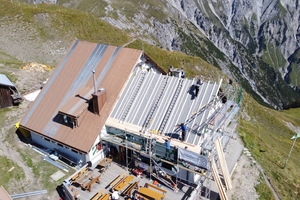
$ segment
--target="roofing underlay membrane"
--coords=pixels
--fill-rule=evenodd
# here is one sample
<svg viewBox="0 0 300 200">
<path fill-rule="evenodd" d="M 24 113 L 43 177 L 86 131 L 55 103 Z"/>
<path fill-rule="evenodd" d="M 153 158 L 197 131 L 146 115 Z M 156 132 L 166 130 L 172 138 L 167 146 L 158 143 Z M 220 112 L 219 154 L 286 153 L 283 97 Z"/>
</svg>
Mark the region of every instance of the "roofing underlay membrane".
<svg viewBox="0 0 300 200">
<path fill-rule="evenodd" d="M 197 97 L 195 97 L 194 85 L 197 80 L 184 79 L 177 77 L 164 75 L 156 73 L 141 71 L 136 72 L 138 73 L 132 74 L 122 94 L 110 116 L 112 118 L 139 126 L 142 128 L 146 126 L 148 130 L 151 130 L 160 134 L 173 137 L 174 138 L 179 137 L 180 131 L 177 125 L 181 123 L 187 123 L 188 131 L 185 141 L 191 144 L 199 145 L 201 135 L 195 130 L 197 130 L 206 123 L 210 116 L 212 111 L 209 107 L 202 112 L 200 111 L 203 107 L 213 102 L 218 92 L 220 86 L 216 83 L 203 83 L 200 87 L 199 93 Z"/>
</svg>

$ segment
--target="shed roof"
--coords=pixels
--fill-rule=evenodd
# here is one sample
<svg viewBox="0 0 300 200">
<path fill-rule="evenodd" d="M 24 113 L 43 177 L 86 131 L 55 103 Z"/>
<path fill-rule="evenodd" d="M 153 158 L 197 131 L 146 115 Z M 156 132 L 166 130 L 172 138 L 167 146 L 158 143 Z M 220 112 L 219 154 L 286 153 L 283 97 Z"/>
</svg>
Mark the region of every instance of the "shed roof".
<svg viewBox="0 0 300 200">
<path fill-rule="evenodd" d="M 21 122 L 21 126 L 25 128 L 84 152 L 88 152 L 93 144 L 110 113 L 115 103 L 122 88 L 129 77 L 131 72 L 138 62 L 142 54 L 141 50 L 118 47 L 81 41 L 75 41 L 35 101 L 30 108 Z M 87 110 L 88 106 L 88 100 L 92 98 L 91 94 L 94 92 L 92 70 L 95 70 L 96 84 L 96 88 L 104 88 L 107 93 L 107 100 L 99 115 L 97 115 Z M 61 116 L 59 112 L 74 116 L 79 116 L 84 118 L 79 125 L 79 127 L 74 128 L 63 125 Z"/>
<path fill-rule="evenodd" d="M 2 74 L 0 74 L 0 85 L 11 86 L 11 87 L 15 87 L 15 85 L 8 79 L 6 75 Z"/>
</svg>

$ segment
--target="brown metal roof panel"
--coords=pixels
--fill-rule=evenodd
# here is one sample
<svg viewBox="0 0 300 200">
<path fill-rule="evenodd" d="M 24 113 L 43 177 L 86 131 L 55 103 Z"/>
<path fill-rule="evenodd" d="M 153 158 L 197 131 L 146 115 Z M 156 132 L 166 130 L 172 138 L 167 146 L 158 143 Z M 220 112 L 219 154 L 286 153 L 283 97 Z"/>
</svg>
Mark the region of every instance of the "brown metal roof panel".
<svg viewBox="0 0 300 200">
<path fill-rule="evenodd" d="M 97 84 L 97 88 L 104 87 L 107 92 L 107 101 L 101 111 L 100 116 L 92 113 L 88 111 L 84 112 L 84 119 L 78 128 L 72 128 L 57 122 L 60 120 L 57 114 L 61 106 L 66 105 L 68 109 L 72 109 L 78 100 L 73 102 L 74 93 L 69 91 L 75 82 L 82 80 L 77 78 L 82 72 L 84 66 L 89 60 L 97 48 L 96 44 L 84 42 L 76 42 L 72 47 L 60 65 L 52 76 L 35 102 L 22 121 L 21 125 L 29 129 L 52 138 L 63 143 L 86 152 L 90 149 L 109 115 L 121 90 L 129 77 L 132 70 L 138 61 L 141 55 L 141 51 L 132 49 L 108 46 L 97 65 L 96 70 Z M 90 97 L 93 86 L 92 76 L 89 69 L 86 68 L 88 78 L 84 86 L 78 87 L 75 93 L 79 91 L 86 97 Z M 80 110 L 80 106 L 73 112 L 75 113 Z M 70 105 L 65 103 L 62 101 L 69 102 L 70 100 Z M 70 96 L 66 98 L 67 93 Z"/>
<path fill-rule="evenodd" d="M 96 46 L 87 43 L 83 43 L 86 44 L 78 47 L 80 51 L 80 56 L 74 57 L 73 60 L 65 65 L 65 71 L 62 71 L 60 78 L 52 87 L 52 91 L 48 92 L 50 97 L 44 103 L 48 105 L 53 108 L 52 113 L 48 112 L 49 119 L 45 123 L 41 125 L 41 132 L 46 135 L 52 137 L 56 134 L 61 125 L 58 121 L 60 116 L 58 114 L 59 109 L 62 103 L 67 100 L 70 95 L 69 90 L 73 89 L 74 82 L 79 75 L 82 71 L 82 68 L 85 64 L 90 58 L 90 55 Z M 66 76 L 70 79 L 67 83 L 63 83 L 64 79 Z M 72 79 L 68 77 L 73 77 Z M 72 71 L 73 73 L 68 72 Z"/>
<path fill-rule="evenodd" d="M 92 45 L 88 43 L 77 42 L 70 51 L 52 76 L 47 83 L 41 93 L 38 97 L 34 104 L 21 123 L 24 126 L 37 131 L 38 132 L 42 132 L 44 128 L 48 121 L 52 121 L 54 117 L 57 113 L 57 109 L 60 103 L 64 97 L 69 88 L 72 84 L 72 80 L 79 74 L 80 69 L 88 58 L 95 46 L 95 44 Z"/>
<path fill-rule="evenodd" d="M 87 108 L 87 100 L 91 99 L 91 95 L 94 91 L 93 87 L 93 83 L 92 70 L 86 69 L 86 71 L 81 73 L 87 73 L 88 78 L 85 85 L 84 84 L 83 88 L 79 88 L 69 99 L 63 106 L 60 110 L 61 112 L 66 113 L 73 116 L 79 116 L 82 112 L 84 110 Z M 110 58 L 114 52 L 116 48 L 112 46 L 108 46 L 102 56 L 101 54 L 101 59 L 96 64 L 93 69 L 95 69 L 95 77 L 99 77 L 107 64 Z M 79 78 L 77 81 L 81 81 Z"/>
<path fill-rule="evenodd" d="M 88 152 L 92 146 L 95 141 L 96 138 L 100 132 L 102 127 L 101 124 L 101 117 L 91 112 L 87 111 L 88 112 L 85 112 L 84 120 L 80 126 L 75 128 L 71 128 L 67 126 L 61 126 L 57 133 L 54 137 L 55 140 L 60 141 L 63 143 L 76 148 L 85 152 Z"/>
<path fill-rule="evenodd" d="M 88 104 L 90 100 L 90 98 L 86 98 L 81 94 L 84 94 L 91 90 L 91 87 L 85 86 L 84 86 L 79 89 L 79 90 L 75 92 L 73 96 L 71 96 L 64 106 L 59 109 L 59 112 L 71 116 L 75 117 L 73 118 L 78 118 L 82 113 L 84 111 L 88 108 Z M 78 108 L 74 111 L 71 110 L 74 109 L 76 104 L 79 104 Z"/>
<path fill-rule="evenodd" d="M 75 147 L 83 151 L 88 152 L 92 146 L 105 123 L 125 82 L 127 81 L 132 70 L 138 61 L 142 51 L 130 49 L 124 49 L 122 48 L 116 57 L 114 61 L 103 79 L 98 87 L 103 87 L 107 92 L 107 101 L 101 111 L 99 116 L 90 112 L 85 116 L 84 120 L 80 126 L 74 129 L 63 127 L 59 130 L 58 134 L 55 135 L 55 139 Z"/>
</svg>

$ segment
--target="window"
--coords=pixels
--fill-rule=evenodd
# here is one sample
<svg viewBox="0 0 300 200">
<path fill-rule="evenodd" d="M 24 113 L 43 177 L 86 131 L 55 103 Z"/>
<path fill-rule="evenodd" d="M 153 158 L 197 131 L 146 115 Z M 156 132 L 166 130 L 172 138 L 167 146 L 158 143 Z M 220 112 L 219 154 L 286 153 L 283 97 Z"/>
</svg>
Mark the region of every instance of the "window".
<svg viewBox="0 0 300 200">
<path fill-rule="evenodd" d="M 43 138 L 47 141 L 50 142 L 50 139 L 46 138 Z"/>
<path fill-rule="evenodd" d="M 63 115 L 63 120 L 65 124 L 70 125 L 73 127 L 76 127 L 77 126 L 75 118 L 65 115 Z"/>
<path fill-rule="evenodd" d="M 79 152 L 77 150 L 71 149 L 72 152 L 74 152 L 78 154 Z"/>
</svg>

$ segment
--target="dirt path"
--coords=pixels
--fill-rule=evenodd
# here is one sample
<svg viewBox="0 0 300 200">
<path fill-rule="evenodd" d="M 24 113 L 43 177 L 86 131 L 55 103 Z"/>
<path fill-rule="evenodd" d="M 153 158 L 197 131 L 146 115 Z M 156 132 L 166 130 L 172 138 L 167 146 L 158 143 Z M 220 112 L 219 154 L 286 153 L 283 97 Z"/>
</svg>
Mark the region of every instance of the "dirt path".
<svg viewBox="0 0 300 200">
<path fill-rule="evenodd" d="M 16 128 L 15 130 L 14 124 L 21 120 L 25 113 L 28 109 L 31 102 L 25 100 L 17 107 L 12 107 L 9 111 L 5 113 L 5 118 L 0 120 L 3 125 L 0 129 L 0 156 L 4 156 L 6 157 L 15 163 L 15 165 L 20 167 L 24 173 L 25 177 L 22 181 L 18 181 L 13 179 L 10 180 L 5 189 L 11 194 L 18 194 L 28 192 L 36 191 L 44 189 L 41 178 L 36 178 L 32 167 L 27 165 L 28 163 L 25 162 L 20 152 L 32 151 L 26 143 L 22 142 L 16 133 Z M 22 93 L 26 93 L 40 88 L 42 84 L 50 75 L 52 71 L 23 70 L 18 67 L 9 67 L 4 64 L 0 64 L 0 72 L 8 74 L 16 79 L 14 82 L 18 89 Z M 29 199 L 40 200 L 44 200 L 48 199 L 51 200 L 55 200 L 59 198 L 57 192 L 54 192 L 49 192 L 45 195 L 38 195 L 33 197 L 23 198 L 21 199 L 25 200 Z M 36 158 L 29 156 L 31 161 L 35 162 Z"/>
<path fill-rule="evenodd" d="M 257 167 L 263 176 L 267 185 L 268 185 L 272 192 L 274 197 L 275 197 L 276 200 L 281 200 L 281 199 L 271 183 L 270 180 L 266 175 L 263 169 L 260 165 L 257 165 Z"/>
<path fill-rule="evenodd" d="M 259 172 L 258 168 L 254 165 L 252 163 L 251 159 L 245 155 L 243 154 L 242 154 L 238 161 L 237 166 L 232 176 L 232 182 L 233 188 L 229 191 L 227 191 L 227 193 L 228 199 L 235 200 L 247 200 L 251 199 L 252 200 L 259 199 L 259 195 L 256 192 L 255 187 L 259 182 Z"/>
<path fill-rule="evenodd" d="M 8 158 L 14 162 L 23 169 L 23 171 L 25 175 L 25 180 L 22 180 L 22 182 L 16 183 L 12 183 L 13 187 L 18 191 L 23 191 L 25 192 L 23 188 L 24 188 L 28 185 L 34 184 L 34 175 L 31 168 L 28 167 L 24 162 L 17 149 L 20 150 L 27 147 L 24 143 L 19 140 L 16 134 L 10 135 L 8 134 L 12 134 L 10 130 L 13 126 L 13 124 L 17 123 L 19 114 L 23 112 L 27 107 L 28 106 L 28 102 L 23 102 L 19 109 L 12 109 L 15 111 L 8 112 L 6 115 L 6 119 L 4 123 L 4 125 L 1 129 L 0 138 L 0 155 Z"/>
</svg>

